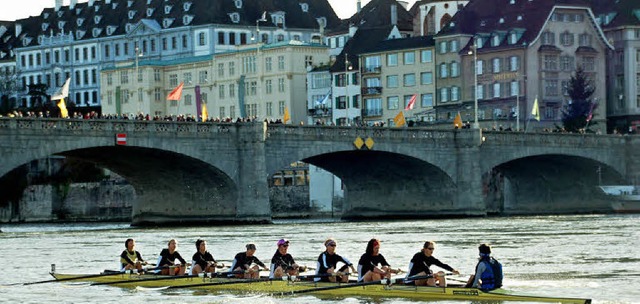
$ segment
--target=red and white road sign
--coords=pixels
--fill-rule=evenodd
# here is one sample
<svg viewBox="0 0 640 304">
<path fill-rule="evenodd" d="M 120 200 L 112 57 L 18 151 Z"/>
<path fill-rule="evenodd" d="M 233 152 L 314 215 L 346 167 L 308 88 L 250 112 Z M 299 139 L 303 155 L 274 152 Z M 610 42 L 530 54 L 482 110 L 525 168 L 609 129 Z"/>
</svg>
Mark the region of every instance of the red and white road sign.
<svg viewBox="0 0 640 304">
<path fill-rule="evenodd" d="M 119 133 L 117 134 L 116 135 L 116 145 L 126 145 L 127 143 L 127 135 L 123 133 Z"/>
</svg>

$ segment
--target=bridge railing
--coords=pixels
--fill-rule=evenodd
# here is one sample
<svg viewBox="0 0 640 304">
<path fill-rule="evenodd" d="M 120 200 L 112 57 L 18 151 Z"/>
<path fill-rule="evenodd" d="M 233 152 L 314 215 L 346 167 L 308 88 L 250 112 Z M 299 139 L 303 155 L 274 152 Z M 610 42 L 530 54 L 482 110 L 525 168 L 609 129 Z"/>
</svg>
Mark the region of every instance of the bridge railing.
<svg viewBox="0 0 640 304">
<path fill-rule="evenodd" d="M 234 132 L 236 123 L 219 123 L 183 122 L 161 121 L 125 120 L 113 120 L 91 119 L 86 120 L 74 119 L 40 118 L 0 118 L 0 129 L 40 130 L 57 131 L 108 131 L 128 133 L 142 133 L 146 132 L 157 133 L 189 133 L 193 134 L 200 133 L 227 133 Z"/>
</svg>

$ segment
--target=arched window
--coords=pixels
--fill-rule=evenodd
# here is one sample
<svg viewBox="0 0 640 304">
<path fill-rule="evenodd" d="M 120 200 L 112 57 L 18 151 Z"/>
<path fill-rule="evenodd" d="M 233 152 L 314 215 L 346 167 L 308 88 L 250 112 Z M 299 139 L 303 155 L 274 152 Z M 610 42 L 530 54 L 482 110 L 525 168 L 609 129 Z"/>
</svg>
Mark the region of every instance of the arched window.
<svg viewBox="0 0 640 304">
<path fill-rule="evenodd" d="M 448 14 L 446 14 L 441 18 L 440 23 L 440 28 L 442 28 L 451 21 L 452 17 Z"/>
</svg>

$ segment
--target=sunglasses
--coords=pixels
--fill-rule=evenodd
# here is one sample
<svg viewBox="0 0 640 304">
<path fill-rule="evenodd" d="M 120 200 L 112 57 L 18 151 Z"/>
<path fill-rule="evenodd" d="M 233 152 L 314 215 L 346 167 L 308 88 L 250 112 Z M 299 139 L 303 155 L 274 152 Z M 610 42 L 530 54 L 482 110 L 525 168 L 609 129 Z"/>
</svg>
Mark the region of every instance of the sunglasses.
<svg viewBox="0 0 640 304">
<path fill-rule="evenodd" d="M 428 247 L 424 249 L 432 250 L 432 251 L 436 248 L 431 247 Z"/>
<path fill-rule="evenodd" d="M 282 244 L 284 245 L 280 245 L 283 247 L 289 247 L 289 244 Z"/>
<path fill-rule="evenodd" d="M 332 247 L 336 247 L 336 243 L 330 243 L 326 246 Z"/>
</svg>

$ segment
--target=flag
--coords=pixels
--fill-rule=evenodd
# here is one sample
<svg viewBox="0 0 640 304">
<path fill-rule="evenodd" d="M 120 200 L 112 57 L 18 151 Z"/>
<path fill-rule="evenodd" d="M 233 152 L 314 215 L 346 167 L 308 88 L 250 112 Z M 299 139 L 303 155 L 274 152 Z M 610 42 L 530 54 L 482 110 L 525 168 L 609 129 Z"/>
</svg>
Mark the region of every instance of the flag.
<svg viewBox="0 0 640 304">
<path fill-rule="evenodd" d="M 403 111 L 400 111 L 394 118 L 393 120 L 396 127 L 401 127 L 405 125 L 406 121 L 404 116 Z"/>
<path fill-rule="evenodd" d="M 201 113 L 202 122 L 206 122 L 208 119 L 208 113 L 207 108 L 205 103 L 202 103 L 201 106 Z"/>
<path fill-rule="evenodd" d="M 454 128 L 461 129 L 462 127 L 462 121 L 461 117 L 460 112 L 458 112 L 454 119 Z"/>
<path fill-rule="evenodd" d="M 409 101 L 405 108 L 405 110 L 410 110 L 414 108 L 417 97 L 417 94 L 414 94 Z"/>
<path fill-rule="evenodd" d="M 330 93 L 327 93 L 321 100 L 317 100 L 316 103 L 316 105 L 326 105 L 329 99 Z"/>
<path fill-rule="evenodd" d="M 51 100 L 59 100 L 65 98 L 67 98 L 69 94 L 69 90 L 70 78 L 67 78 L 65 82 L 61 88 L 52 95 Z"/>
<path fill-rule="evenodd" d="M 194 89 L 195 90 L 196 106 L 196 116 L 197 118 L 201 118 L 202 116 L 202 98 L 201 94 L 200 87 L 199 85 L 196 85 Z"/>
<path fill-rule="evenodd" d="M 266 11 L 264 11 L 261 17 L 258 21 L 265 22 L 267 21 L 266 16 Z"/>
<path fill-rule="evenodd" d="M 593 112 L 595 108 L 596 103 L 592 102 L 590 108 L 590 109 L 586 118 L 586 122 L 588 123 L 593 117 Z"/>
<path fill-rule="evenodd" d="M 115 95 L 116 109 L 116 113 L 118 116 L 122 114 L 122 91 L 120 86 L 117 86 L 116 89 Z"/>
<path fill-rule="evenodd" d="M 62 98 L 58 101 L 57 106 L 59 107 L 60 111 L 61 118 L 67 118 L 68 116 L 68 111 L 66 107 L 66 104 L 64 98 Z"/>
<path fill-rule="evenodd" d="M 169 100 L 179 101 L 181 97 L 184 83 L 185 82 L 181 82 L 180 84 L 169 93 L 166 99 Z"/>
<path fill-rule="evenodd" d="M 288 108 L 285 107 L 284 111 L 283 122 L 285 124 L 289 121 L 291 120 L 289 110 L 288 112 Z"/>
<path fill-rule="evenodd" d="M 538 101 L 537 96 L 534 101 L 534 102 L 531 114 L 533 118 L 537 120 L 538 121 L 540 121 L 540 114 Z"/>
</svg>

